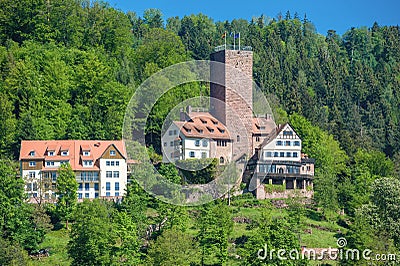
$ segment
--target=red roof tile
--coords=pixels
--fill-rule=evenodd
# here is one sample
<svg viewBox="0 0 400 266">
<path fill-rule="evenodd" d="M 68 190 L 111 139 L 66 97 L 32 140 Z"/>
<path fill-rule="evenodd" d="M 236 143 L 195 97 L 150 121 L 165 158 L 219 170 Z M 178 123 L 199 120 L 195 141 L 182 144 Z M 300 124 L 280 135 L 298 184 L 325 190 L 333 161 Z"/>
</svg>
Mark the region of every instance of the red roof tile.
<svg viewBox="0 0 400 266">
<path fill-rule="evenodd" d="M 113 143 L 120 153 L 126 158 L 127 156 L 124 143 L 122 140 L 116 141 L 80 140 L 23 140 L 21 143 L 20 156 L 20 160 L 44 159 L 47 161 L 64 161 L 69 160 L 71 167 L 75 170 L 82 170 L 99 169 L 94 163 L 93 168 L 89 167 L 83 167 L 80 158 L 81 147 L 90 147 L 90 156 L 82 158 L 87 160 L 93 159 L 94 161 L 101 157 L 104 152 Z M 55 155 L 57 156 L 47 156 L 46 152 L 49 148 L 54 149 L 57 155 L 60 152 L 62 147 L 69 147 L 69 152 L 67 156 Z M 34 150 L 35 152 L 35 156 L 29 156 L 29 153 Z"/>
</svg>

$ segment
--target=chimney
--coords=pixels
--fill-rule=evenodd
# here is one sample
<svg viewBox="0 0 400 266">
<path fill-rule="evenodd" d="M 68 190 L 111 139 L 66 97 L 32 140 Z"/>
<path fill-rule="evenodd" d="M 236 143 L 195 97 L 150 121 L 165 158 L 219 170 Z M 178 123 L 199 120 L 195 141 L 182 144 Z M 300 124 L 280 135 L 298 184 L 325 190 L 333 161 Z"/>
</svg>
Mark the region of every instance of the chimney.
<svg viewBox="0 0 400 266">
<path fill-rule="evenodd" d="M 186 115 L 183 108 L 180 108 L 180 121 L 186 121 Z"/>
<path fill-rule="evenodd" d="M 187 106 L 186 109 L 186 113 L 183 108 L 180 108 L 180 121 L 184 121 L 183 122 L 191 120 L 190 119 L 189 113 L 190 114 L 192 110 L 191 106 Z"/>
</svg>

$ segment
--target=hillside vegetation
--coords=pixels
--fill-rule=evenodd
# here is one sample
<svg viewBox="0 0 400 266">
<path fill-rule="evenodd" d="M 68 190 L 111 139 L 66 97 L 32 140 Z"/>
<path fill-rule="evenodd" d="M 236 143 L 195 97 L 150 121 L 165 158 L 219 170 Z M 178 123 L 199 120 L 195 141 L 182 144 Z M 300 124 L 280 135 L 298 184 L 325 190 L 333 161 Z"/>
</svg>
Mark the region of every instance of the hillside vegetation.
<svg viewBox="0 0 400 266">
<path fill-rule="evenodd" d="M 311 21 L 289 13 L 270 19 L 262 15 L 249 21 L 240 18 L 230 21 L 217 22 L 202 14 L 164 19 L 160 10 L 150 9 L 141 14 L 117 10 L 100 1 L 50 0 L 1 0 L 0 5 L 0 178 L 0 265 L 21 265 L 33 262 L 26 256 L 49 244 L 65 264 L 80 265 L 130 265 L 151 263 L 155 265 L 217 265 L 234 263 L 252 265 L 268 262 L 255 260 L 257 251 L 267 242 L 276 248 L 335 244 L 333 237 L 346 236 L 349 247 L 362 249 L 369 248 L 375 252 L 400 251 L 400 235 L 400 30 L 399 26 L 380 26 L 377 22 L 369 27 L 351 28 L 341 36 L 331 29 L 324 35 L 317 33 Z M 234 43 L 230 32 L 240 32 L 242 45 L 251 46 L 254 53 L 253 79 L 261 87 L 272 107 L 277 123 L 290 122 L 303 141 L 303 150 L 316 160 L 315 203 L 304 208 L 293 202 L 279 215 L 272 215 L 279 210 L 265 203 L 258 203 L 251 208 L 240 206 L 227 207 L 224 201 L 193 209 L 167 205 L 149 197 L 134 184 L 130 186 L 128 196 L 120 206 L 100 201 L 85 202 L 72 213 L 72 231 L 58 230 L 63 224 L 52 206 L 31 206 L 24 202 L 23 183 L 18 177 L 17 164 L 20 141 L 24 139 L 120 139 L 125 109 L 136 88 L 151 75 L 168 66 L 192 59 L 208 59 L 214 47 L 224 43 L 222 34 L 227 31 L 227 43 Z M 151 114 L 146 129 L 155 152 L 159 152 L 159 141 L 162 124 L 170 109 L 183 100 L 208 93 L 207 84 L 200 83 L 179 87 L 163 96 Z M 146 235 L 147 226 L 159 224 L 167 220 L 162 229 Z M 251 218 L 252 222 L 244 225 L 232 220 L 236 215 Z M 318 229 L 310 236 L 303 232 L 315 222 Z M 176 257 L 171 250 L 179 250 L 183 253 Z M 279 260 L 275 265 L 290 265 Z M 342 262 L 362 265 L 366 262 Z M 303 260 L 292 265 L 308 264 Z"/>
</svg>

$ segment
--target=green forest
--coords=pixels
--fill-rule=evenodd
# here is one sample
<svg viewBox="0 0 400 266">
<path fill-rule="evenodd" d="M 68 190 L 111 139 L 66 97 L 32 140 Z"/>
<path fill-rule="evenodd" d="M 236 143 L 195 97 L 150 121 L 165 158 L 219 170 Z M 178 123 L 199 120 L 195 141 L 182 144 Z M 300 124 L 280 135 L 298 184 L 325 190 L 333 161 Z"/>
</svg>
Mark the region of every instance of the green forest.
<svg viewBox="0 0 400 266">
<path fill-rule="evenodd" d="M 239 18 L 229 21 L 216 21 L 203 14 L 165 18 L 160 10 L 148 9 L 142 14 L 118 10 L 103 1 L 64 0 L 0 0 L 0 265 L 315 265 L 310 261 L 257 260 L 257 251 L 267 243 L 274 248 L 335 247 L 337 238 L 344 237 L 348 240 L 346 248 L 370 249 L 377 253 L 400 253 L 400 27 L 375 24 L 351 29 L 340 36 L 332 29 L 322 36 L 307 17 L 288 12 L 271 18 L 262 15 L 249 21 Z M 258 201 L 251 194 L 234 197 L 230 205 L 223 199 L 198 207 L 183 207 L 170 205 L 148 196 L 134 181 L 128 188 L 127 197 L 119 204 L 97 200 L 74 203 L 74 184 L 65 184 L 58 206 L 26 204 L 23 181 L 19 176 L 18 155 L 21 140 L 77 139 L 121 139 L 125 110 L 136 88 L 151 75 L 168 66 L 189 60 L 208 59 L 214 48 L 224 43 L 222 36 L 225 32 L 240 32 L 242 45 L 252 46 L 254 56 L 253 77 L 271 105 L 277 123 L 289 122 L 302 139 L 304 152 L 316 160 L 315 196 L 312 202 L 305 203 L 299 198 L 277 201 Z M 164 96 L 151 115 L 146 130 L 152 137 L 153 157 L 157 157 L 162 124 L 169 111 L 183 100 L 208 93 L 207 84 L 193 84 L 191 91 L 184 86 Z M 163 175 L 174 182 L 180 183 L 177 170 L 169 165 L 161 165 Z M 365 261 L 325 261 L 326 265 L 365 265 Z M 50 257 L 37 260 L 33 254 L 43 248 L 49 248 Z M 59 169 L 67 177 L 71 169 Z M 233 38 L 227 34 L 227 43 L 233 43 Z M 375 262 L 379 265 L 396 265 L 386 262 Z"/>
</svg>

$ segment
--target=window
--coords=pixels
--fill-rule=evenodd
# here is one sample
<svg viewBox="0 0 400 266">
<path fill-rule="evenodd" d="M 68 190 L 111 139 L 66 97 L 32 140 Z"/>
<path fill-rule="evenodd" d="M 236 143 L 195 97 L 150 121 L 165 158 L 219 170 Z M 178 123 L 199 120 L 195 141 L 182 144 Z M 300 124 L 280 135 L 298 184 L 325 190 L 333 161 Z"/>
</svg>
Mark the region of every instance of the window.
<svg viewBox="0 0 400 266">
<path fill-rule="evenodd" d="M 290 146 L 291 142 L 290 144 L 290 141 L 285 141 L 285 146 Z"/>
<path fill-rule="evenodd" d="M 48 156 L 54 156 L 54 151 L 49 151 L 48 154 Z"/>
<path fill-rule="evenodd" d="M 98 198 L 99 197 L 99 193 L 96 192 L 95 194 L 95 198 Z"/>
<path fill-rule="evenodd" d="M 29 164 L 30 167 L 35 167 L 36 166 L 36 162 L 32 161 L 30 161 Z"/>
<path fill-rule="evenodd" d="M 114 171 L 113 174 L 114 178 L 119 178 L 119 171 Z"/>
<path fill-rule="evenodd" d="M 90 184 L 89 183 L 85 183 L 85 190 L 89 190 L 90 188 Z"/>
<path fill-rule="evenodd" d="M 221 165 L 222 164 L 223 164 L 225 160 L 224 161 L 224 157 L 220 157 L 220 161 L 219 159 Z"/>
<path fill-rule="evenodd" d="M 112 171 L 106 171 L 106 178 L 112 178 Z"/>
<path fill-rule="evenodd" d="M 119 161 L 116 161 L 115 164 L 117 166 L 119 166 Z"/>
<path fill-rule="evenodd" d="M 106 161 L 106 166 L 110 166 L 110 161 Z"/>
<path fill-rule="evenodd" d="M 293 136 L 293 132 L 291 131 L 284 131 L 283 134 L 284 138 L 285 137 Z"/>
<path fill-rule="evenodd" d="M 85 198 L 89 198 L 89 193 L 85 193 Z"/>
<path fill-rule="evenodd" d="M 48 161 L 47 163 L 46 161 L 46 166 L 55 166 L 55 162 L 53 161 Z"/>
<path fill-rule="evenodd" d="M 116 151 L 114 150 L 110 150 L 110 156 L 115 156 L 116 155 Z"/>
<path fill-rule="evenodd" d="M 61 154 L 63 156 L 68 156 L 68 151 L 62 151 Z"/>
<path fill-rule="evenodd" d="M 93 165 L 93 161 L 91 160 L 85 160 L 83 161 L 84 165 L 84 166 L 88 167 Z"/>
<path fill-rule="evenodd" d="M 173 133 L 175 135 L 177 135 L 177 130 L 174 130 Z"/>
<path fill-rule="evenodd" d="M 106 182 L 106 190 L 109 191 L 110 189 L 110 182 Z"/>
<path fill-rule="evenodd" d="M 272 157 L 272 152 L 266 152 L 266 157 Z"/>
<path fill-rule="evenodd" d="M 35 172 L 29 172 L 29 178 L 35 178 Z"/>
<path fill-rule="evenodd" d="M 191 151 L 189 153 L 189 157 L 194 158 L 195 156 L 195 152 Z"/>
<path fill-rule="evenodd" d="M 34 155 L 35 157 L 35 151 L 30 151 L 29 156 L 33 157 Z"/>
<path fill-rule="evenodd" d="M 256 142 L 259 142 L 260 141 L 260 137 L 258 135 L 256 138 Z"/>
<path fill-rule="evenodd" d="M 300 146 L 300 141 L 294 141 L 294 146 Z"/>
<path fill-rule="evenodd" d="M 80 183 L 79 182 L 78 191 L 82 191 L 83 187 L 83 185 L 84 184 Z"/>
<path fill-rule="evenodd" d="M 121 194 L 119 192 L 115 192 L 115 196 L 117 197 Z"/>
<path fill-rule="evenodd" d="M 200 140 L 195 140 L 195 146 L 198 147 L 200 146 Z"/>
<path fill-rule="evenodd" d="M 277 147 L 278 146 L 282 146 L 282 140 L 281 142 L 280 140 L 276 142 Z"/>
<path fill-rule="evenodd" d="M 284 152 L 280 152 L 280 157 L 284 157 Z"/>
<path fill-rule="evenodd" d="M 109 197 L 111 196 L 110 192 L 106 192 L 106 196 Z"/>
<path fill-rule="evenodd" d="M 27 183 L 26 187 L 28 191 L 32 191 L 32 183 Z"/>
<path fill-rule="evenodd" d="M 307 171 L 310 171 L 311 169 L 311 167 L 309 166 L 307 166 Z"/>
<path fill-rule="evenodd" d="M 291 157 L 291 152 L 287 152 L 286 155 L 286 157 Z"/>
<path fill-rule="evenodd" d="M 81 199 L 82 199 L 82 193 L 78 193 L 78 198 Z"/>
<path fill-rule="evenodd" d="M 90 151 L 83 151 L 83 155 L 85 156 L 89 156 L 90 155 Z"/>
<path fill-rule="evenodd" d="M 170 143 L 171 148 L 172 147 L 174 146 L 174 142 L 172 140 Z"/>
<path fill-rule="evenodd" d="M 298 157 L 298 153 L 297 152 L 293 152 L 293 157 L 297 158 Z"/>
<path fill-rule="evenodd" d="M 240 142 L 240 135 L 237 135 L 237 142 Z"/>
<path fill-rule="evenodd" d="M 164 147 L 168 146 L 167 145 L 167 142 L 164 142 Z"/>
<path fill-rule="evenodd" d="M 171 130 L 169 130 L 169 136 L 172 136 L 173 135 L 173 131 Z"/>
<path fill-rule="evenodd" d="M 225 140 L 217 140 L 217 146 L 227 146 L 227 141 Z"/>
<path fill-rule="evenodd" d="M 36 191 L 37 191 L 38 185 L 37 187 L 37 183 L 33 183 L 33 189 L 31 190 Z"/>
<path fill-rule="evenodd" d="M 202 152 L 201 155 L 202 158 L 207 158 L 207 153 L 206 152 Z"/>
<path fill-rule="evenodd" d="M 120 186 L 119 188 L 119 182 L 115 182 L 115 190 L 118 191 L 119 191 Z"/>
<path fill-rule="evenodd" d="M 50 172 L 51 177 L 53 182 L 55 182 L 57 178 L 57 173 L 55 172 Z"/>
<path fill-rule="evenodd" d="M 274 157 L 278 157 L 279 155 L 278 156 L 279 153 L 278 152 L 274 152 Z"/>
<path fill-rule="evenodd" d="M 115 166 L 115 161 L 111 161 L 111 166 Z"/>
<path fill-rule="evenodd" d="M 94 183 L 94 190 L 97 190 L 95 191 L 99 190 L 99 184 L 98 183 Z"/>
<path fill-rule="evenodd" d="M 206 139 L 205 138 L 202 142 L 202 146 L 205 147 L 209 146 L 208 145 L 208 140 Z"/>
</svg>

